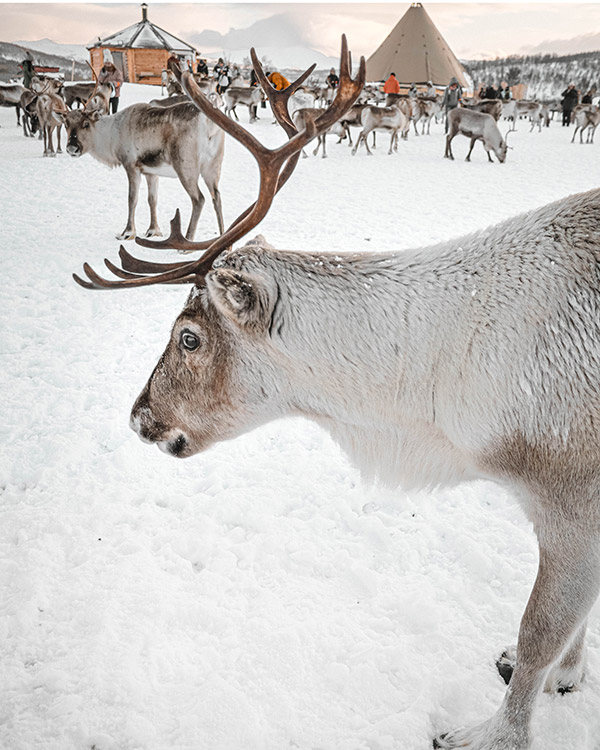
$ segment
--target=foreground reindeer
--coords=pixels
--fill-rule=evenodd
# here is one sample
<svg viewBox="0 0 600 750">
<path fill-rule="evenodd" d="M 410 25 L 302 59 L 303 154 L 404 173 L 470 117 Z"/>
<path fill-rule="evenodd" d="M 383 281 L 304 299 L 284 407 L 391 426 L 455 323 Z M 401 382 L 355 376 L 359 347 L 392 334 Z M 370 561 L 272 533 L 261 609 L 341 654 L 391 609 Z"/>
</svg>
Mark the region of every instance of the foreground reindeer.
<svg viewBox="0 0 600 750">
<path fill-rule="evenodd" d="M 450 111 L 447 116 L 449 126 L 444 157 L 454 159 L 451 147 L 451 142 L 458 133 L 470 138 L 470 147 L 465 161 L 470 161 L 470 157 L 475 144 L 479 140 L 481 140 L 490 162 L 493 162 L 490 151 L 494 152 L 500 163 L 504 163 L 508 147 L 505 140 L 502 136 L 494 118 L 492 115 L 475 111 L 465 108 L 457 108 Z"/>
<path fill-rule="evenodd" d="M 600 189 L 575 195 L 465 237 L 427 248 L 369 254 L 277 251 L 260 238 L 216 258 L 264 218 L 275 193 L 290 176 L 301 147 L 342 115 L 337 104 L 349 105 L 364 76 L 364 60 L 358 82 L 350 81 L 348 60 L 342 57 L 340 89 L 333 105 L 313 126 L 297 136 L 284 106 L 287 92 L 268 91 L 273 106 L 291 141 L 273 152 L 267 149 L 222 113 L 212 109 L 185 74 L 184 83 L 195 104 L 249 148 L 260 164 L 261 189 L 258 201 L 213 243 L 188 243 L 207 251 L 198 261 L 166 264 L 140 261 L 121 249 L 122 269 L 105 262 L 122 280 L 103 280 L 86 263 L 87 288 L 127 288 L 167 282 L 189 282 L 193 289 L 173 327 L 169 343 L 132 410 L 131 425 L 141 438 L 171 455 L 185 458 L 284 415 L 305 415 L 327 429 L 364 472 L 393 484 L 426 487 L 484 478 L 513 488 L 538 537 L 540 569 L 520 626 L 516 660 L 509 663 L 510 683 L 496 716 L 478 726 L 437 737 L 433 747 L 475 750 L 526 750 L 531 746 L 530 721 L 536 698 L 542 690 L 565 692 L 578 688 L 583 677 L 585 622 L 600 585 Z"/>
<path fill-rule="evenodd" d="M 165 107 L 158 107 L 147 104 L 135 104 L 110 117 L 100 119 L 98 111 L 85 112 L 75 111 L 65 114 L 63 118 L 68 132 L 67 153 L 76 158 L 88 152 L 97 160 L 112 167 L 121 166 L 126 170 L 129 184 L 127 226 L 116 238 L 126 240 L 135 238 L 135 213 L 142 174 L 146 178 L 151 219 L 146 237 L 161 236 L 156 214 L 159 176 L 177 177 L 191 199 L 192 209 L 186 237 L 193 238 L 205 199 L 198 185 L 198 179 L 201 174 L 210 193 L 221 233 L 224 229 L 220 194 L 218 189 L 224 146 L 224 132 L 203 114 L 189 102 Z"/>
</svg>

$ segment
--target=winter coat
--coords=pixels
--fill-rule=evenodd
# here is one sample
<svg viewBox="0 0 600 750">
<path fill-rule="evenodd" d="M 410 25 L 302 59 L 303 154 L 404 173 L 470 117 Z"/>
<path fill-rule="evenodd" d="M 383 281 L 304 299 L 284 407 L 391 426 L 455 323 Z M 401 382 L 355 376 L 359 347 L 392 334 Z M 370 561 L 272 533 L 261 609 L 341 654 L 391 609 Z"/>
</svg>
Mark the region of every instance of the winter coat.
<svg viewBox="0 0 600 750">
<path fill-rule="evenodd" d="M 589 94 L 587 94 L 583 96 L 581 100 L 581 104 L 591 104 L 592 102 L 592 96 Z"/>
<path fill-rule="evenodd" d="M 114 97 L 119 97 L 121 86 L 124 80 L 121 72 L 115 65 L 111 68 L 102 67 L 98 76 L 98 83 L 112 83 L 115 90 Z"/>
<path fill-rule="evenodd" d="M 446 110 L 453 109 L 457 107 L 462 96 L 462 91 L 459 85 L 453 90 L 449 85 L 445 90 L 442 102 L 442 108 Z"/>
<path fill-rule="evenodd" d="M 289 81 L 279 72 L 274 72 L 269 76 L 269 80 L 276 90 L 282 90 L 290 85 Z"/>
<path fill-rule="evenodd" d="M 485 94 L 485 98 L 488 99 L 494 99 L 498 98 L 498 92 L 495 87 L 491 86 L 490 86 L 486 89 Z"/>
<path fill-rule="evenodd" d="M 394 94 L 400 94 L 400 85 L 394 75 L 390 75 L 384 84 L 383 92 L 387 94 L 393 93 Z"/>
<path fill-rule="evenodd" d="M 35 71 L 33 63 L 30 59 L 26 59 L 22 62 L 23 74 L 23 84 L 26 88 L 30 88 L 32 79 L 35 75 Z"/>
<path fill-rule="evenodd" d="M 332 88 L 336 89 L 339 84 L 339 79 L 337 75 L 335 74 L 329 74 L 329 75 L 326 80 L 327 85 L 331 88 Z"/>
<path fill-rule="evenodd" d="M 568 88 L 560 94 L 563 98 L 561 103 L 563 110 L 568 111 L 573 110 L 577 104 L 579 99 L 577 90 L 574 88 Z"/>
</svg>

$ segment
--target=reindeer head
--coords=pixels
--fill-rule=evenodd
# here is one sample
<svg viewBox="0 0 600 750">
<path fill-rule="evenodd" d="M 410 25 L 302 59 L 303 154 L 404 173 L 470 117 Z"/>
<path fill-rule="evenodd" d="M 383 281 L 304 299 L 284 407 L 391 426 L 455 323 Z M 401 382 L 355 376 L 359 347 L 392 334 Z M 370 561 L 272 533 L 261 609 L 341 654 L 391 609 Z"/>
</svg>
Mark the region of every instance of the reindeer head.
<svg viewBox="0 0 600 750">
<path fill-rule="evenodd" d="M 278 290 L 273 279 L 267 275 L 248 274 L 229 267 L 226 260 L 206 274 L 205 284 L 198 284 L 191 293 L 183 310 L 173 325 L 169 342 L 147 383 L 133 406 L 130 424 L 144 442 L 156 443 L 161 450 L 177 457 L 188 457 L 210 446 L 215 442 L 233 438 L 271 419 L 277 412 L 281 392 L 272 362 L 269 329 Z M 250 360 L 254 364 L 250 373 L 248 366 Z"/>
<path fill-rule="evenodd" d="M 194 288 L 173 327 L 169 343 L 132 410 L 131 425 L 143 441 L 156 444 L 167 453 L 180 457 L 190 456 L 220 440 L 232 438 L 272 418 L 277 411 L 280 390 L 274 368 L 268 332 L 277 298 L 277 286 L 271 276 L 244 271 L 235 261 L 236 253 L 220 256 L 264 218 L 276 194 L 290 177 L 298 161 L 302 148 L 318 134 L 326 131 L 352 106 L 365 83 L 365 61 L 362 57 L 358 76 L 352 80 L 350 56 L 343 36 L 339 86 L 333 104 L 314 120 L 307 118 L 305 129 L 298 133 L 288 110 L 289 98 L 312 72 L 314 65 L 286 89 L 278 91 L 271 87 L 253 49 L 251 54 L 257 78 L 267 93 L 275 116 L 290 139 L 277 149 L 267 149 L 247 131 L 211 104 L 189 73 L 182 74 L 171 62 L 186 92 L 201 111 L 244 145 L 256 159 L 260 173 L 260 191 L 258 199 L 215 241 L 191 242 L 182 236 L 179 211 L 172 221 L 170 238 L 159 243 L 135 238 L 143 246 L 206 251 L 197 262 L 155 263 L 135 258 L 120 247 L 121 269 L 105 258 L 106 266 L 122 280 L 104 280 L 87 263 L 83 266 L 88 282 L 74 275 L 76 282 L 88 289 L 122 288 L 160 283 L 194 283 Z M 92 113 L 71 112 L 65 117 L 72 149 L 85 153 L 85 140 L 93 128 Z M 248 377 L 249 360 L 261 377 Z M 264 247 L 264 241 L 255 239 L 254 244 Z"/>
<path fill-rule="evenodd" d="M 74 157 L 79 157 L 89 151 L 92 141 L 92 135 L 93 129 L 101 114 L 99 110 L 92 110 L 87 112 L 82 110 L 74 110 L 60 115 L 60 118 L 67 131 L 67 145 L 66 149 L 69 154 Z"/>
</svg>

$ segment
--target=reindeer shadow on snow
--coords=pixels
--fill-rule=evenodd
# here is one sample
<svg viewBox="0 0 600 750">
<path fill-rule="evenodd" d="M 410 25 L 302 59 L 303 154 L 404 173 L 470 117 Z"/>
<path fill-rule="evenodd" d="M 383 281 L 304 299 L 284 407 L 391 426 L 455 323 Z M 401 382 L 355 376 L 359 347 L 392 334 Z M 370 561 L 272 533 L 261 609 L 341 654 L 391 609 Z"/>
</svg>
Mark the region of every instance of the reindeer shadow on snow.
<svg viewBox="0 0 600 750">
<path fill-rule="evenodd" d="M 119 279 L 103 279 L 86 263 L 85 279 L 74 277 L 86 289 L 123 289 L 161 283 L 190 283 L 191 292 L 172 329 L 169 343 L 131 411 L 131 425 L 142 440 L 183 459 L 281 416 L 302 414 L 326 428 L 359 468 L 397 486 L 451 485 L 481 477 L 512 488 L 535 530 L 539 546 L 539 571 L 520 625 L 516 653 L 507 652 L 500 666 L 509 684 L 496 715 L 476 726 L 444 734 L 432 740 L 434 748 L 481 750 L 527 750 L 531 744 L 530 719 L 539 693 L 575 691 L 583 681 L 586 620 L 600 586 L 600 190 L 574 195 L 457 240 L 401 252 L 335 253 L 277 251 L 259 237 L 236 249 L 230 248 L 265 217 L 276 193 L 292 175 L 303 146 L 338 120 L 356 99 L 364 83 L 365 59 L 353 80 L 344 37 L 338 93 L 331 106 L 297 132 L 286 104 L 312 68 L 282 92 L 266 87 L 273 111 L 290 140 L 272 151 L 208 102 L 189 74 L 180 75 L 184 88 L 202 115 L 246 146 L 260 165 L 260 197 L 216 241 L 195 244 L 182 237 L 177 219 L 165 246 L 206 251 L 198 260 L 165 264 L 141 260 L 120 248 L 120 266 L 104 261 Z M 253 64 L 261 83 L 266 78 L 252 49 Z"/>
</svg>

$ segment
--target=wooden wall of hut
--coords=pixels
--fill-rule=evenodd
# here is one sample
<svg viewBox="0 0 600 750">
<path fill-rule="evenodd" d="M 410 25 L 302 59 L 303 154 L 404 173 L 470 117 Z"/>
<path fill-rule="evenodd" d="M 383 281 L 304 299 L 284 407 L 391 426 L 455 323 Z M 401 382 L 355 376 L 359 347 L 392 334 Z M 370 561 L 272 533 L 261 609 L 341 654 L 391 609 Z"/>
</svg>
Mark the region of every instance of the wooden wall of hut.
<svg viewBox="0 0 600 750">
<path fill-rule="evenodd" d="M 90 50 L 90 62 L 97 76 L 103 65 L 103 53 L 105 49 L 110 49 L 116 65 L 122 70 L 125 81 L 154 85 L 161 85 L 161 71 L 166 68 L 170 52 L 165 49 L 129 49 L 105 47 L 95 47 Z"/>
</svg>

